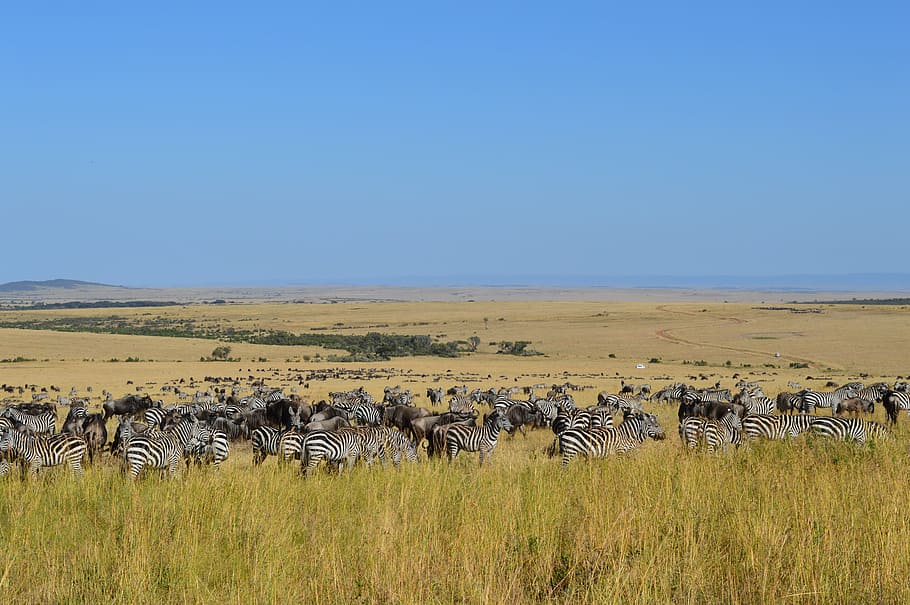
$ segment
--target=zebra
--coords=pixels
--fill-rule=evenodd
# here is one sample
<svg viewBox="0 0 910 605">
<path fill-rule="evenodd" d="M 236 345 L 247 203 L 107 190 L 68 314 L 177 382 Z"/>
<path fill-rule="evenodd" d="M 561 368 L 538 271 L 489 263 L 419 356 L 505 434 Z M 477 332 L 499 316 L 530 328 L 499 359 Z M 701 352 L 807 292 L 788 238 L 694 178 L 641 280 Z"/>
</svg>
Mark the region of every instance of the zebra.
<svg viewBox="0 0 910 605">
<path fill-rule="evenodd" d="M 204 427 L 193 416 L 182 420 L 165 432 L 156 431 L 152 434 L 145 433 L 131 437 L 125 448 L 124 462 L 129 467 L 130 479 L 136 479 L 141 471 L 146 466 L 162 469 L 166 468 L 170 477 L 176 476 L 178 463 L 187 444 L 194 438 L 198 439 Z"/>
<path fill-rule="evenodd" d="M 743 430 L 748 438 L 752 439 L 761 438 L 779 440 L 797 436 L 802 433 L 808 431 L 815 416 L 803 415 L 795 415 L 777 416 L 760 414 L 748 415 L 742 420 Z"/>
<path fill-rule="evenodd" d="M 705 442 L 707 453 L 713 453 L 718 447 L 724 452 L 727 442 L 738 446 L 741 442 L 742 423 L 738 415 L 731 411 L 718 420 L 706 419 L 694 416 L 685 418 L 679 425 L 679 433 L 682 440 L 690 450 L 697 448 L 700 442 Z"/>
<path fill-rule="evenodd" d="M 812 432 L 823 436 L 830 437 L 843 441 L 853 440 L 862 445 L 871 437 L 884 437 L 887 433 L 887 429 L 877 423 L 856 418 L 848 418 L 821 416 L 812 417 L 810 428 Z"/>
<path fill-rule="evenodd" d="M 906 410 L 910 416 L 910 393 L 904 391 L 888 390 L 883 397 L 883 403 L 889 420 L 892 424 L 896 424 L 898 417 L 899 410 Z"/>
<path fill-rule="evenodd" d="M 856 397 L 858 393 L 852 383 L 843 386 L 831 392 L 817 391 L 806 391 L 802 396 L 802 413 L 810 413 L 817 408 L 831 408 L 833 414 L 836 409 L 837 405 L 846 399 Z"/>
<path fill-rule="evenodd" d="M 21 433 L 16 430 L 5 430 L 0 438 L 0 451 L 12 458 L 18 458 L 23 471 L 27 466 L 31 475 L 36 475 L 41 467 L 48 467 L 68 464 L 76 476 L 82 476 L 84 472 L 82 462 L 87 450 L 87 444 L 82 437 L 66 434 L 48 435 L 32 435 Z"/>
<path fill-rule="evenodd" d="M 482 427 L 463 425 L 451 425 L 445 433 L 445 449 L 450 463 L 461 450 L 469 452 L 478 451 L 481 466 L 485 458 L 489 459 L 496 447 L 501 430 L 509 430 L 511 425 L 506 415 L 500 412 L 497 407 L 485 417 Z"/>
<path fill-rule="evenodd" d="M 360 425 L 377 426 L 382 423 L 381 411 L 376 406 L 367 404 L 356 404 L 349 413 L 349 418 L 353 418 Z"/>
<path fill-rule="evenodd" d="M 289 430 L 282 430 L 269 426 L 263 426 L 255 429 L 251 432 L 250 437 L 252 445 L 253 459 L 254 465 L 260 465 L 268 455 L 277 455 L 279 451 L 279 446 L 281 439 Z"/>
<path fill-rule="evenodd" d="M 661 389 L 651 397 L 651 401 L 655 400 L 659 403 L 667 402 L 668 404 L 674 401 L 680 401 L 685 390 L 686 386 L 682 383 L 675 383 Z"/>
<path fill-rule="evenodd" d="M 143 411 L 143 419 L 149 428 L 161 428 L 163 422 L 167 413 L 161 408 L 149 408 Z"/>
<path fill-rule="evenodd" d="M 884 396 L 890 389 L 889 385 L 886 383 L 880 382 L 856 390 L 857 395 L 856 396 L 872 403 L 881 403 Z"/>
<path fill-rule="evenodd" d="M 537 411 L 539 411 L 545 420 L 547 426 L 550 426 L 560 412 L 560 406 L 554 401 L 547 399 L 536 399 L 533 404 Z"/>
<path fill-rule="evenodd" d="M 301 445 L 301 473 L 306 476 L 311 474 L 318 465 L 320 461 L 325 460 L 329 463 L 335 463 L 340 475 L 343 471 L 345 461 L 351 468 L 361 452 L 361 437 L 356 431 L 346 430 L 344 431 L 314 431 L 306 434 Z"/>
<path fill-rule="evenodd" d="M 184 449 L 187 469 L 194 460 L 197 464 L 212 463 L 217 469 L 222 462 L 228 458 L 230 449 L 228 437 L 224 432 L 204 427 L 199 433 L 188 442 Z"/>
<path fill-rule="evenodd" d="M 591 428 L 610 428 L 614 427 L 613 416 L 613 411 L 610 407 L 604 406 L 593 406 L 585 410 L 590 416 L 590 420 L 589 424 Z"/>
<path fill-rule="evenodd" d="M 400 431 L 387 427 L 376 427 L 370 430 L 379 431 L 382 441 L 382 446 L 385 451 L 385 455 L 391 459 L 394 466 L 399 466 L 403 457 L 410 462 L 418 463 L 417 444 Z"/>
<path fill-rule="evenodd" d="M 760 387 L 755 387 L 750 389 L 744 389 L 734 398 L 734 402 L 739 401 L 744 407 L 747 415 L 761 414 L 766 415 L 772 414 L 776 407 L 776 401 L 765 396 Z"/>
<path fill-rule="evenodd" d="M 293 430 L 285 430 L 279 435 L 276 455 L 281 463 L 290 461 L 292 459 L 301 459 L 303 442 L 306 434 Z"/>
<path fill-rule="evenodd" d="M 34 434 L 53 434 L 56 430 L 56 413 L 49 411 L 35 415 L 27 414 L 15 408 L 10 407 L 1 414 L 15 423 L 24 427 Z"/>
<path fill-rule="evenodd" d="M 457 414 L 474 414 L 475 410 L 474 402 L 469 395 L 453 395 L 449 402 L 449 412 Z"/>
<path fill-rule="evenodd" d="M 598 404 L 601 406 L 606 406 L 610 408 L 615 412 L 632 413 L 639 413 L 643 411 L 642 405 L 640 400 L 634 397 L 605 393 L 598 394 Z"/>
<path fill-rule="evenodd" d="M 657 441 L 666 437 L 654 414 L 631 414 L 622 424 L 615 428 L 579 429 L 568 429 L 559 435 L 559 451 L 562 455 L 562 466 L 565 467 L 577 455 L 601 458 L 614 453 L 626 453 L 641 445 L 648 436 Z"/>
</svg>

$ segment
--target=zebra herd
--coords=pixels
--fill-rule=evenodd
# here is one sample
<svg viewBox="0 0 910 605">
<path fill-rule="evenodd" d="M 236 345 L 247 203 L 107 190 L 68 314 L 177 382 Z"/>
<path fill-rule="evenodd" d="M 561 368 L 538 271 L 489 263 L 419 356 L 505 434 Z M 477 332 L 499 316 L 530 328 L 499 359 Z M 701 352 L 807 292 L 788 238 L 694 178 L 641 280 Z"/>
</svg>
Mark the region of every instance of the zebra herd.
<svg viewBox="0 0 910 605">
<path fill-rule="evenodd" d="M 783 392 L 773 398 L 766 396 L 759 385 L 740 381 L 737 394 L 719 386 L 701 390 L 679 382 L 664 387 L 652 395 L 650 385 L 624 385 L 621 393 L 600 392 L 592 405 L 578 408 L 571 394 L 555 385 L 543 398 L 529 392 L 526 399 L 517 398 L 517 389 L 472 390 L 455 386 L 443 395 L 442 389 L 427 389 L 430 401 L 449 407 L 446 413 L 415 406 L 411 392 L 387 387 L 379 404 L 362 388 L 330 393 L 328 399 L 312 404 L 276 389 L 259 388 L 247 397 L 238 392 L 198 393 L 190 402 L 166 406 L 148 396 L 129 395 L 116 400 L 109 396 L 102 405 L 103 413 L 88 413 L 88 399 L 65 398 L 68 414 L 58 434 L 56 405 L 49 402 L 22 403 L 0 408 L 0 475 L 8 474 L 12 462 L 18 462 L 23 473 L 37 474 L 42 467 L 65 466 L 82 476 L 84 460 L 107 452 L 119 458 L 123 474 L 134 480 L 146 469 L 158 469 L 171 477 L 181 465 L 222 465 L 238 441 L 250 440 L 254 467 L 274 455 L 282 464 L 298 461 L 301 474 L 308 477 L 323 462 L 340 472 L 356 464 L 418 462 L 420 448 L 429 456 L 453 460 L 462 452 L 477 452 L 481 466 L 492 457 L 504 431 L 511 435 L 528 427 L 550 429 L 555 435 L 547 453 L 560 456 L 564 466 L 578 456 L 594 458 L 629 453 L 649 439 L 661 440 L 667 437 L 655 414 L 644 410 L 645 404 L 678 403 L 679 436 L 686 449 L 721 451 L 753 439 L 785 440 L 806 433 L 861 443 L 887 434 L 886 427 L 859 417 L 881 403 L 893 424 L 900 409 L 910 411 L 910 388 L 905 382 L 864 384 L 855 381 L 826 391 Z M 109 443 L 105 421 L 114 416 L 119 422 Z M 828 408 L 832 416 L 818 416 L 812 412 Z M 480 420 L 480 408 L 488 407 Z"/>
</svg>

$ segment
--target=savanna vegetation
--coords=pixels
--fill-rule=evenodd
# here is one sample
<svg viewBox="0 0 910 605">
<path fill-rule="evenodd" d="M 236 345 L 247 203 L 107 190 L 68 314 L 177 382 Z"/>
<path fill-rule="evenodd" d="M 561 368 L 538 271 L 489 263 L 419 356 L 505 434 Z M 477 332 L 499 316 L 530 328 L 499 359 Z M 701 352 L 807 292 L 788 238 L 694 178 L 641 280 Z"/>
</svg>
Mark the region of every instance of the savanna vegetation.
<svg viewBox="0 0 910 605">
<path fill-rule="evenodd" d="M 676 436 L 676 409 L 648 403 L 669 435 L 665 442 L 648 441 L 631 456 L 575 462 L 565 469 L 543 453 L 553 438 L 545 429 L 502 439 L 490 464 L 478 467 L 476 457 L 463 454 L 453 463 L 425 460 L 399 468 L 359 467 L 341 477 L 323 473 L 303 479 L 295 466 L 280 467 L 273 458 L 254 468 L 248 445 L 236 446 L 222 469 L 193 469 L 174 481 L 148 475 L 130 484 L 110 459 L 91 467 L 79 481 L 53 469 L 36 480 L 0 479 L 0 596 L 19 602 L 453 603 L 513 602 L 786 603 L 910 602 L 910 516 L 905 514 L 910 497 L 906 477 L 910 454 L 906 415 L 888 440 L 861 446 L 802 436 L 791 443 L 755 443 L 722 455 L 685 452 Z M 795 382 L 821 389 L 828 381 L 891 380 L 910 373 L 906 350 L 910 313 L 898 307 L 823 306 L 820 313 L 796 314 L 754 309 L 747 304 L 541 303 L 366 303 L 327 305 L 212 305 L 154 309 L 170 322 L 191 321 L 202 329 L 338 333 L 359 337 L 378 330 L 474 344 L 451 358 L 409 356 L 376 363 L 326 361 L 322 345 L 281 345 L 223 340 L 226 361 L 198 361 L 214 355 L 212 339 L 0 328 L 0 358 L 18 361 L 0 366 L 0 383 L 92 392 L 95 406 L 103 388 L 119 395 L 141 389 L 172 404 L 162 385 L 181 378 L 207 389 L 206 375 L 260 380 L 315 401 L 334 391 L 362 386 L 379 399 L 385 386 L 399 384 L 419 395 L 417 405 L 428 407 L 425 388 L 461 384 L 476 387 L 547 385 L 571 381 L 578 405 L 593 403 L 599 390 L 618 391 L 622 381 L 659 385 L 676 380 L 731 387 L 738 376 L 759 382 L 770 396 Z M 40 312 L 42 318 L 110 316 L 100 309 L 0 312 L 0 321 L 15 322 Z M 499 355 L 501 343 L 530 341 L 541 356 Z M 131 322 L 150 310 L 126 309 L 117 311 Z M 107 363 L 111 358 L 139 360 L 129 364 Z M 873 419 L 885 422 L 879 405 Z"/>
</svg>

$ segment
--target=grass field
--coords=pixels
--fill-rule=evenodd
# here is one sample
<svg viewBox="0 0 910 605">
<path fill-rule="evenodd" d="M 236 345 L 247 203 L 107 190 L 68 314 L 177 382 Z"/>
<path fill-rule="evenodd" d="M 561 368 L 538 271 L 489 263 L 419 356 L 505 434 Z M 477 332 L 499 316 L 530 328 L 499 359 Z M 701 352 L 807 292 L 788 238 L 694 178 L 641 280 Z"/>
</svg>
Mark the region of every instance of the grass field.
<svg viewBox="0 0 910 605">
<path fill-rule="evenodd" d="M 174 482 L 150 477 L 129 484 L 110 460 L 89 469 L 81 481 L 56 471 L 32 481 L 0 480 L 0 595 L 17 602 L 453 603 L 513 602 L 788 603 L 910 602 L 910 490 L 907 485 L 910 435 L 901 425 L 889 440 L 864 447 L 803 438 L 791 443 L 757 443 L 722 456 L 685 453 L 676 436 L 676 409 L 652 405 L 669 436 L 665 442 L 648 442 L 632 456 L 573 464 L 565 470 L 542 453 L 553 437 L 546 430 L 502 440 L 491 464 L 478 469 L 476 457 L 463 456 L 451 464 L 426 460 L 399 468 L 358 468 L 343 477 L 321 474 L 305 479 L 271 459 L 254 469 L 247 443 L 235 448 L 225 468 L 193 470 Z M 96 406 L 103 388 L 118 396 L 140 387 L 157 397 L 165 383 L 193 378 L 204 391 L 204 376 L 260 378 L 315 401 L 334 391 L 363 386 L 377 398 L 385 386 L 398 384 L 422 396 L 428 386 L 498 387 L 571 382 L 586 388 L 573 394 L 580 406 L 595 402 L 598 390 L 618 391 L 621 381 L 659 385 L 677 380 L 732 388 L 736 375 L 760 382 L 771 397 L 793 380 L 819 389 L 829 380 L 890 380 L 910 374 L 906 345 L 910 329 L 910 310 L 902 307 L 818 306 L 820 313 L 796 314 L 745 303 L 463 302 L 197 306 L 147 309 L 3 312 L 0 319 L 49 314 L 168 315 L 214 325 L 269 329 L 426 334 L 446 340 L 480 337 L 478 352 L 455 359 L 409 357 L 369 364 L 328 364 L 324 348 L 231 344 L 237 362 L 199 362 L 219 343 L 208 340 L 0 329 L 0 360 L 35 360 L 0 363 L 0 383 L 93 391 Z M 374 378 L 349 376 L 307 381 L 296 377 L 326 367 L 375 370 Z M 497 355 L 495 342 L 529 340 L 542 357 Z"/>
</svg>

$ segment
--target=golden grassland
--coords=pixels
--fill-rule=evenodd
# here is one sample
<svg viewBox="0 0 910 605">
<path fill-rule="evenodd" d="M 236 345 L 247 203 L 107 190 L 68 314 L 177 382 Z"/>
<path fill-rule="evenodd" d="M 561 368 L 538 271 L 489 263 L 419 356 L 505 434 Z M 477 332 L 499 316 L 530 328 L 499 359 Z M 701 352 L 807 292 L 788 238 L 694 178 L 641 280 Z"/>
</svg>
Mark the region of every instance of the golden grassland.
<svg viewBox="0 0 910 605">
<path fill-rule="evenodd" d="M 399 469 L 358 467 L 342 477 L 321 473 L 303 480 L 295 466 L 280 467 L 273 458 L 254 469 L 248 444 L 238 445 L 223 469 L 194 469 L 173 482 L 150 475 L 130 484 L 109 459 L 76 481 L 60 470 L 23 483 L 13 476 L 0 480 L 0 595 L 15 602 L 453 603 L 513 602 L 783 603 L 910 602 L 910 490 L 907 485 L 910 436 L 901 425 L 888 440 L 863 447 L 802 438 L 790 443 L 758 443 L 721 455 L 689 454 L 676 437 L 676 409 L 654 405 L 668 440 L 648 443 L 631 456 L 571 464 L 566 470 L 543 453 L 553 437 L 545 430 L 502 440 L 491 463 L 478 469 L 476 454 L 449 463 L 425 460 Z M 580 405 L 593 403 L 599 390 L 617 391 L 621 380 L 658 386 L 676 380 L 733 387 L 734 373 L 760 382 L 771 396 L 794 380 L 820 389 L 828 379 L 842 382 L 865 373 L 867 382 L 910 374 L 906 345 L 910 330 L 910 311 L 899 307 L 822 306 L 819 315 L 760 310 L 743 303 L 478 302 L 474 303 L 375 303 L 188 306 L 170 308 L 27 312 L 66 315 L 171 314 L 213 324 L 283 329 L 426 334 L 446 340 L 481 337 L 479 352 L 456 359 L 413 357 L 372 364 L 332 364 L 315 360 L 330 353 L 322 348 L 230 345 L 239 362 L 200 363 L 218 342 L 192 339 L 0 330 L 0 359 L 36 359 L 0 365 L 0 383 L 85 388 L 122 395 L 139 386 L 156 396 L 165 382 L 208 376 L 257 377 L 316 401 L 331 391 L 363 386 L 375 396 L 395 383 L 422 395 L 428 386 L 518 386 L 570 382 L 588 387 L 573 394 Z M 298 384 L 296 372 L 330 367 L 382 369 L 382 378 L 357 380 L 338 378 Z M 544 356 L 521 358 L 496 354 L 496 341 L 527 340 Z M 110 362 L 137 356 L 137 363 Z"/>
</svg>

